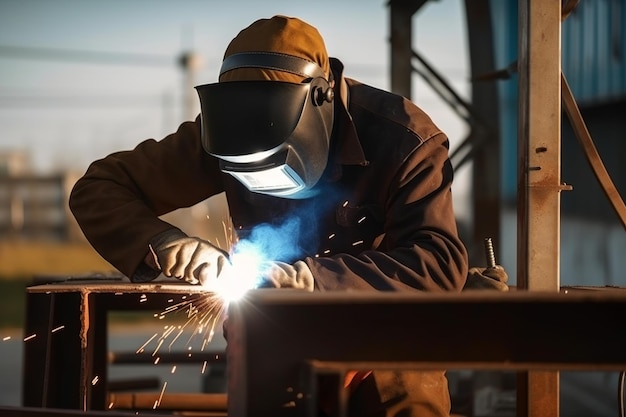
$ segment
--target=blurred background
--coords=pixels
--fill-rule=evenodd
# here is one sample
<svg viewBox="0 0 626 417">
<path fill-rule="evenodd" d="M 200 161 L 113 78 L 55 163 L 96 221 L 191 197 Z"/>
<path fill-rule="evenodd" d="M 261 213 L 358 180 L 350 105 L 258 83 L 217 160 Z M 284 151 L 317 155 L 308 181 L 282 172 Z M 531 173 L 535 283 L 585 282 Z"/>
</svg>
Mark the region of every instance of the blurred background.
<svg viewBox="0 0 626 417">
<path fill-rule="evenodd" d="M 0 176 L 3 180 L 0 192 L 0 284 L 11 290 L 10 300 L 19 300 L 23 281 L 28 282 L 36 275 L 76 274 L 109 271 L 113 268 L 97 255 L 85 241 L 67 207 L 67 196 L 74 182 L 86 169 L 90 162 L 118 150 L 130 149 L 146 138 L 159 139 L 174 131 L 182 121 L 195 118 L 200 106 L 193 86 L 216 81 L 222 55 L 229 42 L 240 30 L 259 18 L 280 14 L 297 16 L 317 27 L 325 38 L 329 54 L 344 61 L 347 76 L 389 90 L 388 10 L 384 2 L 377 0 L 354 2 L 272 0 L 268 3 L 250 0 L 218 1 L 113 0 L 109 2 L 70 0 L 0 0 Z M 461 0 L 444 0 L 424 7 L 415 35 L 429 56 L 464 95 L 468 92 L 467 56 L 464 38 L 463 6 Z M 423 82 L 415 86 L 417 101 L 450 136 L 454 147 L 464 135 L 467 128 Z M 211 228 L 206 216 L 221 206 L 203 204 L 170 216 L 170 220 L 185 228 Z M 20 325 L 20 317 L 11 305 L 2 303 L 0 307 L 0 325 Z M 463 216 L 468 182 L 460 172 L 456 184 L 459 216 Z"/>
<path fill-rule="evenodd" d="M 197 114 L 199 107 L 193 86 L 216 81 L 224 49 L 237 33 L 255 20 L 277 14 L 297 16 L 317 27 L 325 39 L 329 54 L 344 61 L 346 76 L 383 89 L 391 90 L 389 1 L 379 0 L 340 1 L 256 0 L 107 0 L 0 0 L 0 358 L 0 404 L 19 405 L 25 287 L 43 279 L 116 273 L 88 244 L 67 208 L 68 191 L 92 161 L 119 150 L 130 149 L 146 138 L 160 139 Z M 511 286 L 516 284 L 517 100 L 517 75 L 504 71 L 517 57 L 517 1 L 478 0 L 473 3 L 489 5 L 491 15 L 484 16 L 494 35 L 484 49 L 494 52 L 486 76 L 495 92 L 490 124 L 497 125 L 498 148 L 484 151 L 486 171 L 495 184 L 493 211 L 477 212 L 476 195 L 484 195 L 483 183 L 475 182 L 475 167 L 471 157 L 455 164 L 454 203 L 460 228 L 472 255 L 480 248 L 475 248 L 477 221 L 495 238 L 499 263 L 508 269 Z M 583 0 L 563 26 L 563 67 L 603 158 L 619 189 L 626 187 L 626 168 L 623 163 L 626 99 L 626 6 L 622 0 Z M 561 272 L 563 285 L 624 285 L 626 237 L 573 137 L 569 124 L 563 123 L 563 179 L 575 189 L 562 195 Z M 425 0 L 413 18 L 412 44 L 455 95 L 436 90 L 423 62 L 413 79 L 410 98 L 424 109 L 449 137 L 453 154 L 473 132 L 460 107 L 471 100 L 477 84 L 471 69 L 467 6 L 471 0 Z M 562 374 L 563 416 L 614 415 L 616 373 Z M 219 197 L 165 217 L 190 233 L 212 236 L 223 219 L 229 216 Z M 120 326 L 136 338 L 120 337 L 120 343 L 134 343 L 146 338 L 133 326 Z M 480 56 L 480 43 L 474 43 L 475 58 Z"/>
<path fill-rule="evenodd" d="M 113 1 L 106 3 L 72 0 L 46 1 L 30 0 L 22 1 L 0 0 L 0 175 L 20 178 L 20 182 L 4 183 L 0 204 L 0 225 L 4 241 L 36 243 L 53 243 L 77 250 L 82 237 L 66 207 L 67 192 L 92 161 L 118 150 L 129 149 L 148 137 L 158 139 L 175 130 L 182 121 L 194 118 L 200 108 L 193 86 L 216 81 L 222 55 L 229 41 L 243 28 L 258 18 L 279 14 L 298 16 L 316 26 L 325 37 L 329 53 L 345 62 L 347 76 L 384 89 L 389 89 L 388 15 L 384 2 L 374 0 L 360 1 L 357 9 L 352 3 L 288 1 L 259 2 L 242 0 L 225 2 L 188 0 L 174 3 L 166 1 Z M 462 92 L 468 93 L 467 57 L 463 43 L 464 23 L 461 0 L 436 1 L 423 10 L 425 18 L 415 34 L 430 57 Z M 95 257 L 60 256 L 47 247 L 43 254 L 29 255 L 22 261 L 16 252 L 2 249 L 1 275 L 82 271 L 107 267 Z M 418 102 L 452 138 L 453 144 L 463 138 L 465 128 L 428 88 L 416 84 Z M 458 182 L 459 215 L 463 216 L 464 180 L 461 172 Z M 437 29 L 443 24 L 448 28 L 444 31 Z"/>
</svg>

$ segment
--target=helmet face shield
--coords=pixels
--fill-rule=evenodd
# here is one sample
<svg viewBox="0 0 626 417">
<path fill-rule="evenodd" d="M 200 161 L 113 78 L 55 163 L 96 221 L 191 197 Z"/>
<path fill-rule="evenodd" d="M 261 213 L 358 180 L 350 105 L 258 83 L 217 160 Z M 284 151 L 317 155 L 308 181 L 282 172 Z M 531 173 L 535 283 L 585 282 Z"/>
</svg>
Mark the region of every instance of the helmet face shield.
<svg viewBox="0 0 626 417">
<path fill-rule="evenodd" d="M 300 198 L 317 183 L 327 164 L 330 138 L 333 120 L 332 96 L 328 100 L 329 82 L 319 77 L 300 84 L 275 81 L 237 81 L 209 84 L 196 87 L 200 99 L 201 111 L 201 137 L 204 150 L 219 159 L 222 171 L 232 175 L 251 191 L 284 197 Z"/>
<path fill-rule="evenodd" d="M 288 196 L 293 195 L 305 189 L 306 183 L 298 173 L 286 163 L 286 158 L 289 150 L 283 150 L 267 158 L 261 159 L 258 163 L 236 164 L 221 160 L 220 165 L 221 170 L 233 176 L 243 184 L 251 191 L 261 193 L 266 193 L 278 196 Z"/>
<path fill-rule="evenodd" d="M 237 162 L 237 156 L 251 155 L 277 148 L 287 139 L 294 130 L 300 118 L 309 86 L 302 84 L 280 83 L 268 81 L 243 81 L 241 82 L 215 83 L 196 87 L 200 98 L 202 125 L 202 141 L 204 149 L 210 154 Z"/>
</svg>

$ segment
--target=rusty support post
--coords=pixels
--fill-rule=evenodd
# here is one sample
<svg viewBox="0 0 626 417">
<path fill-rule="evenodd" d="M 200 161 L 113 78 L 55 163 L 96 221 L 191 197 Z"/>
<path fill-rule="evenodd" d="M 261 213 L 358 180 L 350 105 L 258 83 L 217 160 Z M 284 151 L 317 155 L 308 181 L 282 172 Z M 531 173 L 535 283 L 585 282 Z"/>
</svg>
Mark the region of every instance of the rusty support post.
<svg viewBox="0 0 626 417">
<path fill-rule="evenodd" d="M 560 192 L 562 188 L 560 178 L 561 95 L 560 84 L 561 60 L 561 1 L 523 0 L 519 2 L 519 127 L 518 208 L 518 238 L 517 279 L 519 288 L 534 291 L 559 291 L 560 231 Z M 518 390 L 518 414 L 532 417 L 559 416 L 559 372 L 549 372 L 529 372 L 521 375 Z"/>
<path fill-rule="evenodd" d="M 501 160 L 502 148 L 501 139 L 498 133 L 500 129 L 500 105 L 498 97 L 498 82 L 473 82 L 471 85 L 472 107 L 477 114 L 470 126 L 470 134 L 473 138 L 472 151 L 472 192 L 473 196 L 472 221 L 473 229 L 471 237 L 470 262 L 474 264 L 482 260 L 480 249 L 481 243 L 485 236 L 493 236 L 497 250 L 502 237 L 501 229 L 502 195 L 501 190 L 502 178 Z M 472 78 L 488 73 L 496 68 L 495 59 L 491 7 L 489 0 L 465 0 L 468 43 Z"/>
<path fill-rule="evenodd" d="M 402 0 L 389 0 L 390 20 L 390 58 L 391 66 L 390 70 L 391 80 L 391 91 L 407 98 L 411 100 L 412 88 L 411 78 L 413 73 L 411 64 L 412 56 L 412 19 L 413 15 L 427 0 L 420 0 L 408 1 Z"/>
</svg>

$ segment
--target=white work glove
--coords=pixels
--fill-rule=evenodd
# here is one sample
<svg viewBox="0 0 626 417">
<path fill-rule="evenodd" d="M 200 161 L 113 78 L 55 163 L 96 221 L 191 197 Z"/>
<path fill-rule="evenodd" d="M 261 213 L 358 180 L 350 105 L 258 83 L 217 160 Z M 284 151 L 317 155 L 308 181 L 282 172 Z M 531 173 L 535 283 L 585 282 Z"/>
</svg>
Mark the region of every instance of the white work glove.
<svg viewBox="0 0 626 417">
<path fill-rule="evenodd" d="M 314 291 L 314 280 L 311 271 L 305 262 L 301 261 L 297 261 L 293 265 L 282 262 L 275 261 L 269 263 L 262 274 L 263 283 L 260 287 L 271 288 L 289 288 L 302 289 L 308 291 Z"/>
<path fill-rule="evenodd" d="M 272 261 L 263 265 L 263 271 L 261 275 L 263 281 L 259 287 L 262 288 L 289 288 L 300 289 L 311 292 L 314 290 L 314 279 L 310 270 L 306 263 L 302 261 L 297 261 L 292 265 L 284 262 Z M 224 338 L 228 341 L 228 327 L 227 325 L 228 319 L 224 320 L 222 329 Z"/>
<path fill-rule="evenodd" d="M 194 284 L 204 284 L 213 279 L 217 278 L 225 265 L 229 262 L 227 253 L 205 240 L 195 237 L 190 237 L 176 229 L 157 235 L 150 244 L 157 266 L 166 277 L 173 277 Z"/>
</svg>

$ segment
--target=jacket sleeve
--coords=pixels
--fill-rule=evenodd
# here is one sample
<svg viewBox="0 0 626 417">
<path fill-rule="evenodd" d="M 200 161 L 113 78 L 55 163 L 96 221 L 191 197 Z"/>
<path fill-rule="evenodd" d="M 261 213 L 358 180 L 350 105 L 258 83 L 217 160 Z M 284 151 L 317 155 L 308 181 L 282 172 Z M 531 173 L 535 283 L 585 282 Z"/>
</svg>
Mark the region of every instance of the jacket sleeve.
<svg viewBox="0 0 626 417">
<path fill-rule="evenodd" d="M 458 235 L 452 200 L 451 187 L 454 172 L 448 157 L 448 141 L 444 134 L 440 133 L 421 144 L 405 159 L 395 172 L 385 200 L 384 215 L 384 236 L 378 246 L 354 255 L 342 253 L 329 257 L 307 258 L 306 262 L 312 270 L 317 290 L 375 289 L 380 290 L 461 291 L 465 282 L 468 268 L 467 252 Z"/>
<path fill-rule="evenodd" d="M 148 243 L 152 237 L 174 227 L 158 217 L 182 207 L 188 207 L 222 191 L 222 187 L 217 162 L 202 149 L 200 137 L 200 121 L 198 117 L 195 122 L 184 122 L 176 132 L 159 141 L 151 139 L 145 140 L 132 150 L 117 152 L 90 164 L 86 172 L 75 184 L 70 194 L 69 206 L 80 227 L 87 239 L 98 253 L 122 273 L 132 279 L 138 268 L 144 268 L 143 260 L 148 252 Z"/>
</svg>

